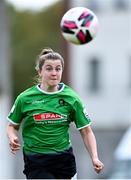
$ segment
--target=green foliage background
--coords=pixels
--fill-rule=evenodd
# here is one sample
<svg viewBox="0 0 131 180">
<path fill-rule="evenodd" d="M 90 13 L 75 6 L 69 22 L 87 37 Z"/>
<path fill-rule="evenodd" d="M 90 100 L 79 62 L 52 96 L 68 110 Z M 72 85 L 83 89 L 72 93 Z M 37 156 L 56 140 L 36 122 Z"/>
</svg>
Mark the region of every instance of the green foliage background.
<svg viewBox="0 0 131 180">
<path fill-rule="evenodd" d="M 63 7 L 63 3 L 62 1 L 52 6 L 45 10 L 35 13 L 37 12 L 25 11 L 16 11 L 13 7 L 9 6 L 10 25 L 11 39 L 11 54 L 12 68 L 13 90 L 13 96 L 15 99 L 17 95 L 24 90 L 34 84 L 34 77 L 36 76 L 35 67 L 35 62 L 40 51 L 45 47 L 50 47 L 55 50 L 61 53 L 61 40 L 60 23 Z"/>
</svg>

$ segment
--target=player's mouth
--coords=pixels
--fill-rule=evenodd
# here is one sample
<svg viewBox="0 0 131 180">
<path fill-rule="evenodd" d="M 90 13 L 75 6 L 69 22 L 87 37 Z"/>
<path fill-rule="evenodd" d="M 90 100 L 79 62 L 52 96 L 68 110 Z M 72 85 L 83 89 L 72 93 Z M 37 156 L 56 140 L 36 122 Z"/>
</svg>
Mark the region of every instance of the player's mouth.
<svg viewBox="0 0 131 180">
<path fill-rule="evenodd" d="M 52 79 L 49 80 L 55 81 L 58 79 L 54 78 Z"/>
</svg>

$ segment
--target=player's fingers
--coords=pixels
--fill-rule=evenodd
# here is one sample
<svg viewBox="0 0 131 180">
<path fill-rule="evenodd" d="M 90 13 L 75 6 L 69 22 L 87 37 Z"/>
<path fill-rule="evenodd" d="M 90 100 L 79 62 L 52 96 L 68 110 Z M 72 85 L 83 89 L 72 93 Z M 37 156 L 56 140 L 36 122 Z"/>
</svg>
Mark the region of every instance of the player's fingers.
<svg viewBox="0 0 131 180">
<path fill-rule="evenodd" d="M 21 146 L 18 140 L 16 139 L 12 139 L 11 141 L 10 139 L 9 145 L 15 147 L 20 147 Z"/>
<path fill-rule="evenodd" d="M 15 137 L 14 140 L 15 143 L 19 143 L 19 141 L 18 137 Z"/>
<path fill-rule="evenodd" d="M 100 165 L 94 166 L 95 171 L 98 173 L 100 173 L 104 167 L 104 165 L 102 164 Z"/>
<path fill-rule="evenodd" d="M 20 148 L 20 144 L 12 143 L 10 141 L 9 145 L 10 147 L 15 148 Z"/>
<path fill-rule="evenodd" d="M 20 148 L 19 147 L 15 148 L 14 148 L 12 146 L 10 147 L 11 153 L 16 154 L 16 150 L 17 152 Z"/>
</svg>

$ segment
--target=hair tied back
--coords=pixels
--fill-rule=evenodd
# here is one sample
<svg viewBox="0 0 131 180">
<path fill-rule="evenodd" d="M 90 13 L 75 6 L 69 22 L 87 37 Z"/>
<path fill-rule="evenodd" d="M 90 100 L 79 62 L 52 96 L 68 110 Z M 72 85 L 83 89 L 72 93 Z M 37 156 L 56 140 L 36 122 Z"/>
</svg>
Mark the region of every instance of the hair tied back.
<svg viewBox="0 0 131 180">
<path fill-rule="evenodd" d="M 53 53 L 53 50 L 50 48 L 45 48 L 45 50 L 44 48 L 40 54 L 40 56 L 45 55 L 51 53 Z"/>
</svg>

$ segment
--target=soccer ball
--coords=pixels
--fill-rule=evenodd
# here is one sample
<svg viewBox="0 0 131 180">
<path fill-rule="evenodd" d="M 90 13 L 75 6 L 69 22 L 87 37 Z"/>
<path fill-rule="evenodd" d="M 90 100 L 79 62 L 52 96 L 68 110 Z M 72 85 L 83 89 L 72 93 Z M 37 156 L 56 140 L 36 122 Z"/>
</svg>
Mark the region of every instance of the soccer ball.
<svg viewBox="0 0 131 180">
<path fill-rule="evenodd" d="M 93 40 L 96 35 L 98 31 L 98 28 L 99 24 L 97 16 L 89 9 L 84 7 L 74 7 L 76 8 L 72 8 L 67 11 L 62 18 L 60 23 L 61 31 L 63 36 L 67 41 L 72 43 L 75 44 L 79 45 L 88 43 Z"/>
</svg>

